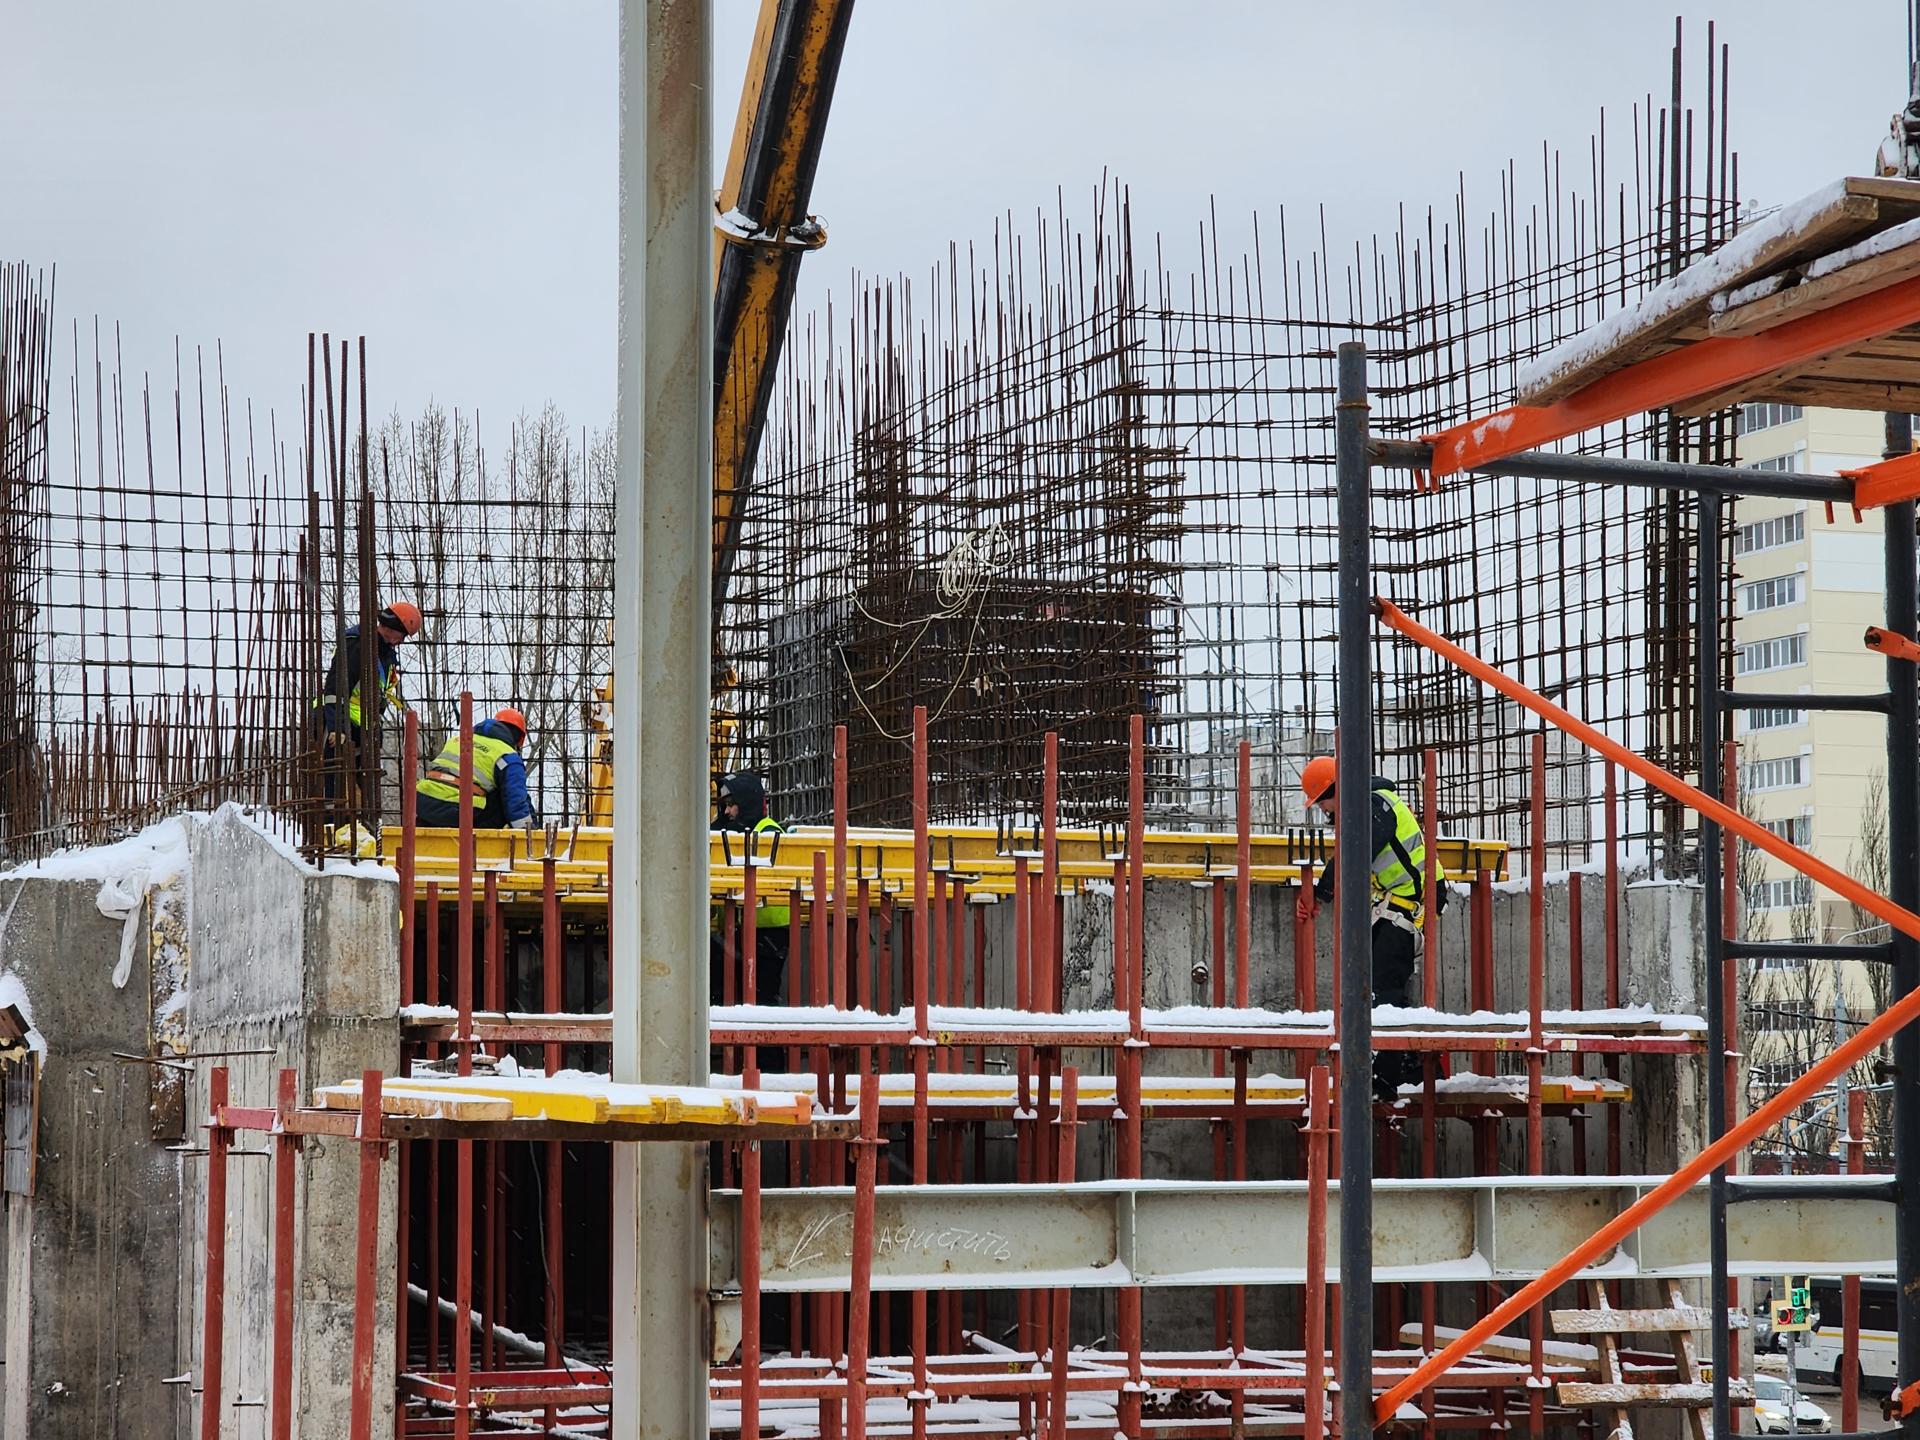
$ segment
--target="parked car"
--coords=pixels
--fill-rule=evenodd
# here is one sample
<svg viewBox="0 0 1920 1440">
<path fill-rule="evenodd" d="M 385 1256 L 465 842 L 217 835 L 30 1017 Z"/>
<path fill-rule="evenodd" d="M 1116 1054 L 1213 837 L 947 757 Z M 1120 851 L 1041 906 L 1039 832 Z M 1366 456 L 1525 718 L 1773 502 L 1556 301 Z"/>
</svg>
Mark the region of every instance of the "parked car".
<svg viewBox="0 0 1920 1440">
<path fill-rule="evenodd" d="M 1755 1396 L 1754 1415 L 1759 1433 L 1766 1435 L 1825 1434 L 1832 1430 L 1831 1418 L 1824 1409 L 1804 1398 L 1800 1398 L 1784 1380 L 1770 1375 L 1755 1375 L 1752 1382 Z"/>
</svg>

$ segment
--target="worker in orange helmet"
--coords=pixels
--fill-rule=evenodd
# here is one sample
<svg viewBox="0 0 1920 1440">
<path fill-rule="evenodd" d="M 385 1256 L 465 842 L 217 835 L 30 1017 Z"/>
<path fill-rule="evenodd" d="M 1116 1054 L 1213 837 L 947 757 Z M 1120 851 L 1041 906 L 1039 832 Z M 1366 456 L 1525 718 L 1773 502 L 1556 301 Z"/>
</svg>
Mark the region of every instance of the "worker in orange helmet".
<svg viewBox="0 0 1920 1440">
<path fill-rule="evenodd" d="M 1372 776 L 1367 811 L 1372 859 L 1369 880 L 1372 914 L 1371 938 L 1374 1004 L 1402 1006 L 1411 1003 L 1413 980 L 1421 950 L 1426 878 L 1426 844 L 1418 819 L 1384 777 Z M 1300 776 L 1305 802 L 1338 823 L 1335 758 L 1319 755 L 1308 761 Z M 1373 1089 L 1377 1099 L 1391 1104 L 1399 1099 L 1399 1085 L 1417 1078 L 1420 1067 L 1411 1052 L 1376 1052 L 1373 1058 Z M 1331 862 L 1324 866 L 1313 888 L 1302 886 L 1296 912 L 1303 921 L 1314 916 L 1318 901 L 1331 899 L 1335 892 L 1335 868 Z M 1444 880 L 1435 902 L 1445 908 Z"/>
<path fill-rule="evenodd" d="M 326 792 L 331 798 L 336 792 L 335 767 L 341 737 L 350 738 L 357 756 L 365 723 L 378 724 L 387 702 L 408 708 L 400 687 L 399 647 L 421 631 L 423 620 L 420 610 L 409 602 L 395 601 L 379 610 L 375 620 L 376 650 L 374 658 L 375 696 L 365 705 L 361 694 L 363 641 L 360 624 L 347 625 L 329 664 L 318 696 L 312 701 L 316 727 L 321 736 Z"/>
<path fill-rule="evenodd" d="M 473 725 L 472 745 L 473 822 L 477 830 L 537 823 L 538 818 L 529 798 L 522 750 L 529 734 L 526 718 L 519 709 L 507 707 Z M 453 827 L 459 824 L 460 796 L 461 738 L 457 731 L 450 736 L 416 785 L 416 821 L 422 826 Z"/>
</svg>

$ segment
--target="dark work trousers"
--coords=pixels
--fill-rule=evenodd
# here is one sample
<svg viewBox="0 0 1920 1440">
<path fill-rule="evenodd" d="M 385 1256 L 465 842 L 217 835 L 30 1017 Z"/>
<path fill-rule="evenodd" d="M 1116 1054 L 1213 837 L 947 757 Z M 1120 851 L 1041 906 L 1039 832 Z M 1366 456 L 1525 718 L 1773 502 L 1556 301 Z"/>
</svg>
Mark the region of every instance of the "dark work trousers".
<svg viewBox="0 0 1920 1440">
<path fill-rule="evenodd" d="M 1375 920 L 1371 932 L 1374 1005 L 1404 1006 L 1416 1003 L 1413 982 L 1417 968 L 1419 937 L 1411 930 L 1385 919 Z M 1372 1060 L 1375 1091 L 1385 1099 L 1391 1096 L 1399 1084 L 1419 1081 L 1423 1069 L 1419 1055 L 1412 1051 L 1376 1051 Z"/>
<path fill-rule="evenodd" d="M 335 703 L 325 703 L 313 711 L 313 731 L 320 741 L 323 794 L 329 800 L 342 798 L 357 792 L 359 777 L 346 775 L 346 767 L 358 764 L 363 737 L 360 726 L 342 723 L 340 708 Z"/>
<path fill-rule="evenodd" d="M 781 1004 L 784 972 L 788 956 L 789 932 L 787 926 L 756 928 L 756 960 L 755 993 L 751 998 L 741 996 L 735 1002 L 763 1005 Z M 724 941 L 719 931 L 710 931 L 710 1004 L 716 1006 L 723 1004 L 724 988 Z M 736 975 L 743 974 L 737 952 L 734 959 Z M 735 943 L 737 948 L 741 934 L 737 929 Z"/>
<path fill-rule="evenodd" d="M 421 826 L 434 827 L 457 828 L 459 824 L 459 802 L 416 793 L 416 823 Z M 477 827 L 480 810 L 476 807 L 475 814 Z"/>
</svg>

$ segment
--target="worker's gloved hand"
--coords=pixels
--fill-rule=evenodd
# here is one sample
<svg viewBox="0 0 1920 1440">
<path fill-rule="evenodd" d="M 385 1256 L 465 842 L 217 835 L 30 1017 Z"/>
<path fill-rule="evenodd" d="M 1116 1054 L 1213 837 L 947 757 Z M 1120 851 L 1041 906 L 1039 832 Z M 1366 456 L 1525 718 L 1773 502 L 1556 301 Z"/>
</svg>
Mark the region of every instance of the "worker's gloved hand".
<svg viewBox="0 0 1920 1440">
<path fill-rule="evenodd" d="M 1299 888 L 1296 903 L 1296 919 L 1303 923 L 1312 919 L 1318 910 L 1317 899 L 1312 888 L 1304 885 Z"/>
</svg>

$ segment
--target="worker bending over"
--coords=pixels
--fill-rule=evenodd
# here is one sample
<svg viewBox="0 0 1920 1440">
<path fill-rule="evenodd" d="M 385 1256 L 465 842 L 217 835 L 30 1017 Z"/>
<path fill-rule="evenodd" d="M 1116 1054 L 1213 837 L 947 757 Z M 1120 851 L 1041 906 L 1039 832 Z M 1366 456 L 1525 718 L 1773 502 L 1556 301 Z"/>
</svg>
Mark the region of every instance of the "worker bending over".
<svg viewBox="0 0 1920 1440">
<path fill-rule="evenodd" d="M 1412 1001 L 1412 982 L 1422 947 L 1426 845 L 1418 820 L 1385 778 L 1372 776 L 1367 814 L 1369 823 L 1372 976 L 1374 1004 L 1404 1006 Z M 1374 1052 L 1371 1082 L 1376 1099 L 1390 1103 L 1398 1099 L 1398 1085 L 1419 1079 L 1420 1065 L 1414 1054 L 1404 1051 Z M 1300 774 L 1305 800 L 1339 823 L 1335 790 L 1336 764 L 1331 755 L 1312 758 Z M 1331 900 L 1335 893 L 1335 866 L 1329 862 L 1310 891 L 1303 886 L 1296 906 L 1301 919 L 1311 918 L 1317 908 L 1316 900 Z M 1437 902 L 1445 908 L 1444 881 Z"/>
<path fill-rule="evenodd" d="M 520 710 L 505 707 L 474 725 L 472 735 L 473 822 L 476 829 L 503 828 L 538 822 L 529 797 L 522 751 L 527 735 L 527 721 Z M 460 800 L 461 738 L 457 731 L 451 735 L 416 785 L 416 820 L 422 826 L 456 827 L 459 823 Z"/>
<path fill-rule="evenodd" d="M 751 772 L 733 772 L 720 777 L 713 830 L 757 834 L 756 854 L 765 855 L 773 837 L 785 832 L 771 816 L 763 780 Z M 741 996 L 741 1003 L 778 1005 L 781 1001 L 783 979 L 789 952 L 790 907 L 785 904 L 767 904 L 763 898 L 756 908 L 756 971 L 754 996 Z M 717 906 L 710 936 L 710 1004 L 723 1002 L 724 958 Z M 744 937 L 744 925 L 735 933 Z"/>
</svg>

